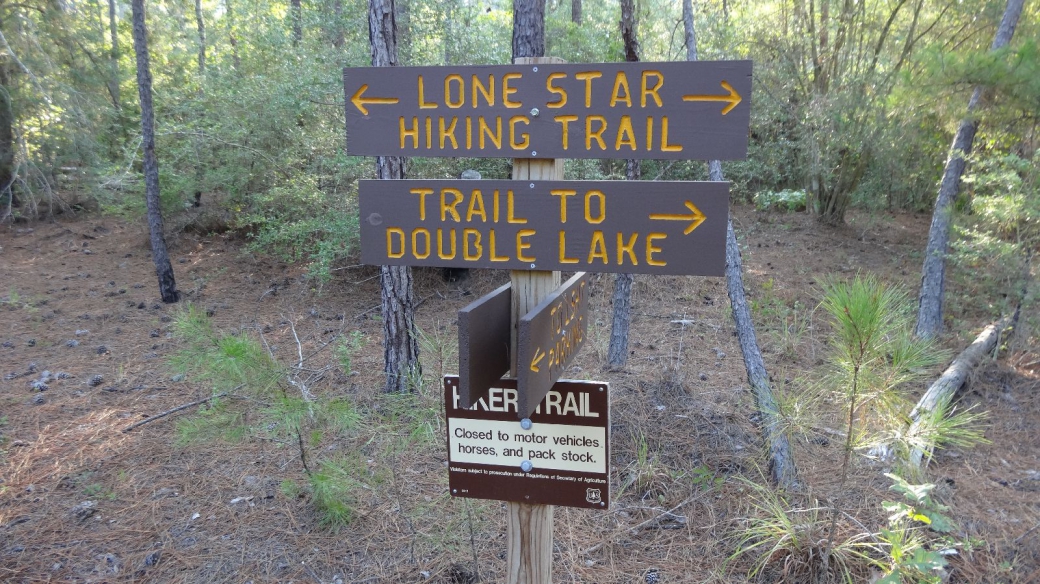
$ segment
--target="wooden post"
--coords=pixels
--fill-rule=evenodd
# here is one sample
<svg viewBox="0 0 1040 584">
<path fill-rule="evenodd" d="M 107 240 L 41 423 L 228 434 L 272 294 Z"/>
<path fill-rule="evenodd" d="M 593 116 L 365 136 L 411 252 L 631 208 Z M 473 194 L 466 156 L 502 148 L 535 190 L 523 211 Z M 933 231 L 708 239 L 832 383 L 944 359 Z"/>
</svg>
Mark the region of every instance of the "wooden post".
<svg viewBox="0 0 1040 584">
<path fill-rule="evenodd" d="M 552 578 L 553 506 L 509 502 L 507 526 L 507 584 L 551 584 Z M 548 295 L 561 285 L 561 273 L 557 271 L 511 271 L 512 300 L 511 343 L 512 375 L 517 374 L 517 333 L 519 320 Z M 512 179 L 526 181 L 563 180 L 563 159 L 514 159 Z M 563 63 L 561 59 L 542 57 L 515 58 L 515 63 L 519 65 L 534 65 L 542 63 Z M 521 197 L 524 190 L 517 188 L 517 197 Z"/>
</svg>

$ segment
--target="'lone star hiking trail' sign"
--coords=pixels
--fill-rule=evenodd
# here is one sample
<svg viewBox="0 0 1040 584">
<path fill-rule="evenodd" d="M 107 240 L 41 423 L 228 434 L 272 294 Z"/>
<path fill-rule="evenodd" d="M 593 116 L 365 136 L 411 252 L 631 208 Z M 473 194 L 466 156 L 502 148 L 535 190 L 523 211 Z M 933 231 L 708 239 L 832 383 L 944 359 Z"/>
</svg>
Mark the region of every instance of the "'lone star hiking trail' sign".
<svg viewBox="0 0 1040 584">
<path fill-rule="evenodd" d="M 692 62 L 515 65 L 451 67 L 348 68 L 344 70 L 348 154 L 453 157 L 665 159 L 744 159 L 747 151 L 752 75 L 752 61 L 702 61 Z"/>
<path fill-rule="evenodd" d="M 365 264 L 631 273 L 722 276 L 725 268 L 725 243 L 728 213 L 728 183 L 704 182 L 608 181 L 566 181 L 364 180 L 360 182 L 360 212 L 362 260 Z"/>
</svg>

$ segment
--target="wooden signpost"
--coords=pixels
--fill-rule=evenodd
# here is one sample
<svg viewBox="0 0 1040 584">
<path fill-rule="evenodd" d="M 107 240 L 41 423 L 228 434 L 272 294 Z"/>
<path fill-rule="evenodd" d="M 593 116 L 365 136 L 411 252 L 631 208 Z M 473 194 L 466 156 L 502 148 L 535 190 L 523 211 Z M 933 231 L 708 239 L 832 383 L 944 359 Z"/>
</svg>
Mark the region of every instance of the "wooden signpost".
<svg viewBox="0 0 1040 584">
<path fill-rule="evenodd" d="M 752 71 L 751 61 L 653 63 L 565 64 L 553 58 L 523 57 L 510 66 L 447 67 L 349 68 L 344 70 L 348 155 L 513 157 L 513 181 L 410 180 L 360 181 L 362 261 L 369 264 L 510 269 L 510 283 L 460 310 L 460 377 L 445 377 L 450 487 L 453 496 L 508 500 L 507 579 L 508 583 L 551 583 L 553 505 L 606 509 L 609 504 L 609 403 L 606 383 L 558 381 L 584 343 L 588 324 L 588 280 L 582 271 L 723 276 L 729 191 L 726 183 L 666 182 L 563 181 L 563 158 L 668 159 L 739 159 L 746 158 Z M 560 287 L 560 270 L 581 272 Z"/>
<path fill-rule="evenodd" d="M 368 264 L 486 268 L 521 270 L 577 270 L 668 275 L 723 275 L 725 267 L 725 237 L 728 218 L 728 184 L 713 182 L 571 181 L 440 180 L 359 181 L 361 223 L 362 261 Z"/>
<path fill-rule="evenodd" d="M 344 69 L 348 155 L 366 155 L 503 157 L 549 159 L 564 158 L 742 159 L 746 157 L 751 93 L 752 61 L 687 62 L 572 64 L 550 63 L 518 63 L 510 65 L 454 67 L 397 67 L 391 76 L 379 67 Z"/>
</svg>

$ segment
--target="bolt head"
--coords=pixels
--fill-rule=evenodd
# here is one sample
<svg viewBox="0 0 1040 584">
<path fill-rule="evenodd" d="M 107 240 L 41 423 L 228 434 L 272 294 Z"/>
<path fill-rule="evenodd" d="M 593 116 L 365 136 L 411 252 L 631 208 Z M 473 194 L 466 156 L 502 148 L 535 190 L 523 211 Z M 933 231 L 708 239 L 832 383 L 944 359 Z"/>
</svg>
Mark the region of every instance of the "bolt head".
<svg viewBox="0 0 1040 584">
<path fill-rule="evenodd" d="M 525 460 L 521 463 L 520 467 L 522 471 L 526 473 L 531 471 L 533 469 L 533 465 L 530 461 L 526 460 Z"/>
<path fill-rule="evenodd" d="M 530 418 L 525 418 L 520 421 L 521 428 L 525 430 L 529 430 L 531 429 L 533 424 Z"/>
</svg>

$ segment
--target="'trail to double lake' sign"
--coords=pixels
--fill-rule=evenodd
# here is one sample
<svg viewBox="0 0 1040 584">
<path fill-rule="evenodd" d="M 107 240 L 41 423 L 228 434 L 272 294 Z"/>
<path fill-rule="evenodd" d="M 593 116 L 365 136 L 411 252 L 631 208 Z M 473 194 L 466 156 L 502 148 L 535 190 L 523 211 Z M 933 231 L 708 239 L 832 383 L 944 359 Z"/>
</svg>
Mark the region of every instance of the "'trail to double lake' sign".
<svg viewBox="0 0 1040 584">
<path fill-rule="evenodd" d="M 360 182 L 360 213 L 362 260 L 365 264 L 544 270 L 719 276 L 724 275 L 726 233 L 728 214 L 728 183 L 714 182 L 602 181 L 564 181 L 364 180 Z"/>
<path fill-rule="evenodd" d="M 682 62 L 585 64 L 556 64 L 447 67 L 344 68 L 348 155 L 369 155 L 502 157 L 517 158 L 745 159 L 749 129 L 752 61 Z"/>
<path fill-rule="evenodd" d="M 609 404 L 607 383 L 598 382 L 562 381 L 556 383 L 530 418 L 532 424 L 526 428 L 517 418 L 518 396 L 514 379 L 502 379 L 470 408 L 461 408 L 457 376 L 445 376 L 444 381 L 450 489 L 452 496 L 522 502 L 536 504 L 606 509 L 610 501 L 609 480 Z"/>
</svg>

